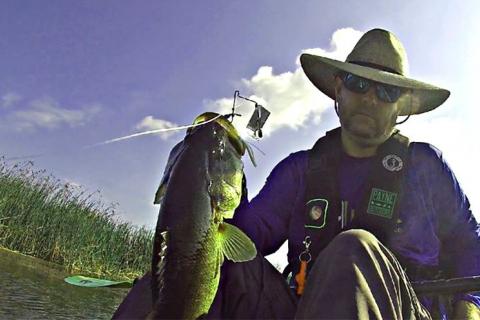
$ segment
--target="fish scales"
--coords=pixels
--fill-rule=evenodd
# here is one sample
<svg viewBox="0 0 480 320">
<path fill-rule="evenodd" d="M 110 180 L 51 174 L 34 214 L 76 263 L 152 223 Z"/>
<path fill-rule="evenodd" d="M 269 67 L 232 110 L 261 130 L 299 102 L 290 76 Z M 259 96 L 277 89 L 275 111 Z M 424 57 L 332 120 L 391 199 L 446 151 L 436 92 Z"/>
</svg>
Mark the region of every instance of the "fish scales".
<svg viewBox="0 0 480 320">
<path fill-rule="evenodd" d="M 205 147 L 205 141 L 199 137 L 204 137 L 197 133 L 195 141 L 188 141 L 190 144 L 180 157 L 173 169 L 173 173 L 169 181 L 165 197 L 160 214 L 165 220 L 168 236 L 163 286 L 160 290 L 157 315 L 168 318 L 185 318 L 182 313 L 191 313 L 190 306 L 197 301 L 189 301 L 194 297 L 205 295 L 207 300 L 213 294 L 210 292 L 199 292 L 200 290 L 204 291 L 204 271 L 199 274 L 198 270 L 209 270 L 215 262 L 209 261 L 212 256 L 207 254 L 206 250 L 215 249 L 215 238 L 212 233 L 212 211 L 210 198 L 207 191 L 209 181 L 206 170 L 200 170 L 208 160 L 208 151 Z M 196 161 L 190 161 L 193 157 Z"/>
<path fill-rule="evenodd" d="M 165 319 L 194 319 L 208 312 L 218 287 L 221 265 L 225 256 L 231 260 L 240 262 L 254 258 L 257 253 L 253 244 L 239 229 L 224 222 L 223 218 L 232 216 L 242 197 L 243 165 L 241 158 L 245 150 L 245 145 L 229 122 L 221 119 L 195 128 L 188 133 L 182 144 L 175 147 L 175 161 L 169 161 L 170 165 L 165 174 L 168 178 L 159 189 L 163 191 L 155 196 L 160 199 L 161 206 L 156 230 L 152 263 L 152 290 L 154 309 L 148 318 Z M 225 245 L 229 241 L 241 241 L 240 245 L 231 246 Z M 244 248 L 239 252 L 231 252 L 232 248 Z"/>
</svg>

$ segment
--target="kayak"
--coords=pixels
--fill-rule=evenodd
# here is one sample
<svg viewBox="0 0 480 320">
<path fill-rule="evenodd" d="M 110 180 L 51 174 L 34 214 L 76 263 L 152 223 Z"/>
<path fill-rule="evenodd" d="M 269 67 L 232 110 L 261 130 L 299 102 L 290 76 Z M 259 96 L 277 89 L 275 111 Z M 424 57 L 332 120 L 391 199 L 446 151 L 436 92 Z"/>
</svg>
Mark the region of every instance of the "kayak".
<svg viewBox="0 0 480 320">
<path fill-rule="evenodd" d="M 104 279 L 93 278 L 79 275 L 74 276 L 65 277 L 64 281 L 72 285 L 89 288 L 102 287 L 125 288 L 129 288 L 133 286 L 133 280 L 121 281 L 115 281 Z"/>
</svg>

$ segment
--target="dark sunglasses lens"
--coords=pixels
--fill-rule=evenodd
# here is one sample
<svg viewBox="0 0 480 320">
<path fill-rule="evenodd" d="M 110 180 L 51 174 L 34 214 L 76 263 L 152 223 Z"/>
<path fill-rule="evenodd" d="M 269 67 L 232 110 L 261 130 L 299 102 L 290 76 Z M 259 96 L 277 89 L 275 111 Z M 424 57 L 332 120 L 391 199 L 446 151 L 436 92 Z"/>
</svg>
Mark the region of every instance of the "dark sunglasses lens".
<svg viewBox="0 0 480 320">
<path fill-rule="evenodd" d="M 376 87 L 376 91 L 378 98 L 385 102 L 392 103 L 397 101 L 401 95 L 401 89 L 397 87 L 393 86 L 384 85 L 378 84 Z"/>
<path fill-rule="evenodd" d="M 346 88 L 354 92 L 359 93 L 363 93 L 367 92 L 370 86 L 370 81 L 369 81 L 365 79 L 349 73 L 346 73 L 343 79 L 344 84 Z"/>
</svg>

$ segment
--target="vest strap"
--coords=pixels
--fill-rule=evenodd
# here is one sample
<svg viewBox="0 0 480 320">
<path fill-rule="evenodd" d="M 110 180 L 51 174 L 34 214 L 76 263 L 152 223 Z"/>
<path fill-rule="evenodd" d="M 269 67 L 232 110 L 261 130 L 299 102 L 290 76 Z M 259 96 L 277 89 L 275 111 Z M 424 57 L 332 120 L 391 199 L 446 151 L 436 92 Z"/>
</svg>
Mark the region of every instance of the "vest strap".
<svg viewBox="0 0 480 320">
<path fill-rule="evenodd" d="M 361 195 L 358 208 L 353 209 L 348 206 L 346 199 L 340 199 L 339 175 L 340 165 L 344 154 L 341 141 L 341 128 L 337 128 L 328 132 L 314 144 L 313 148 L 309 151 L 306 175 L 305 212 L 305 236 L 310 236 L 312 241 L 310 249 L 314 259 L 330 242 L 336 235 L 342 231 L 355 228 L 360 228 L 372 232 L 382 243 L 388 243 L 389 235 L 399 228 L 401 222 L 398 211 L 401 203 L 403 179 L 407 166 L 409 139 L 395 131 L 389 139 L 379 147 L 371 168 L 364 194 Z"/>
</svg>

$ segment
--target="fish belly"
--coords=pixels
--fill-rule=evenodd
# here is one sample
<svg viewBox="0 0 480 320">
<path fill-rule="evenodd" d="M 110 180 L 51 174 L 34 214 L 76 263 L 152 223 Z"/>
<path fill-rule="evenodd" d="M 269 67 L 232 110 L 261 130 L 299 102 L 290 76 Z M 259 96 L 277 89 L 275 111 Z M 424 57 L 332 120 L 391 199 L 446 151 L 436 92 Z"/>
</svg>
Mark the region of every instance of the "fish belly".
<svg viewBox="0 0 480 320">
<path fill-rule="evenodd" d="M 185 255 L 179 250 L 166 255 L 162 281 L 163 285 L 160 289 L 158 301 L 155 306 L 155 319 L 195 319 L 202 315 L 207 313 L 212 303 L 217 291 L 219 282 L 221 259 L 219 245 L 216 243 L 215 230 L 210 230 L 203 242 L 198 244 L 198 249 L 192 254 Z"/>
</svg>

